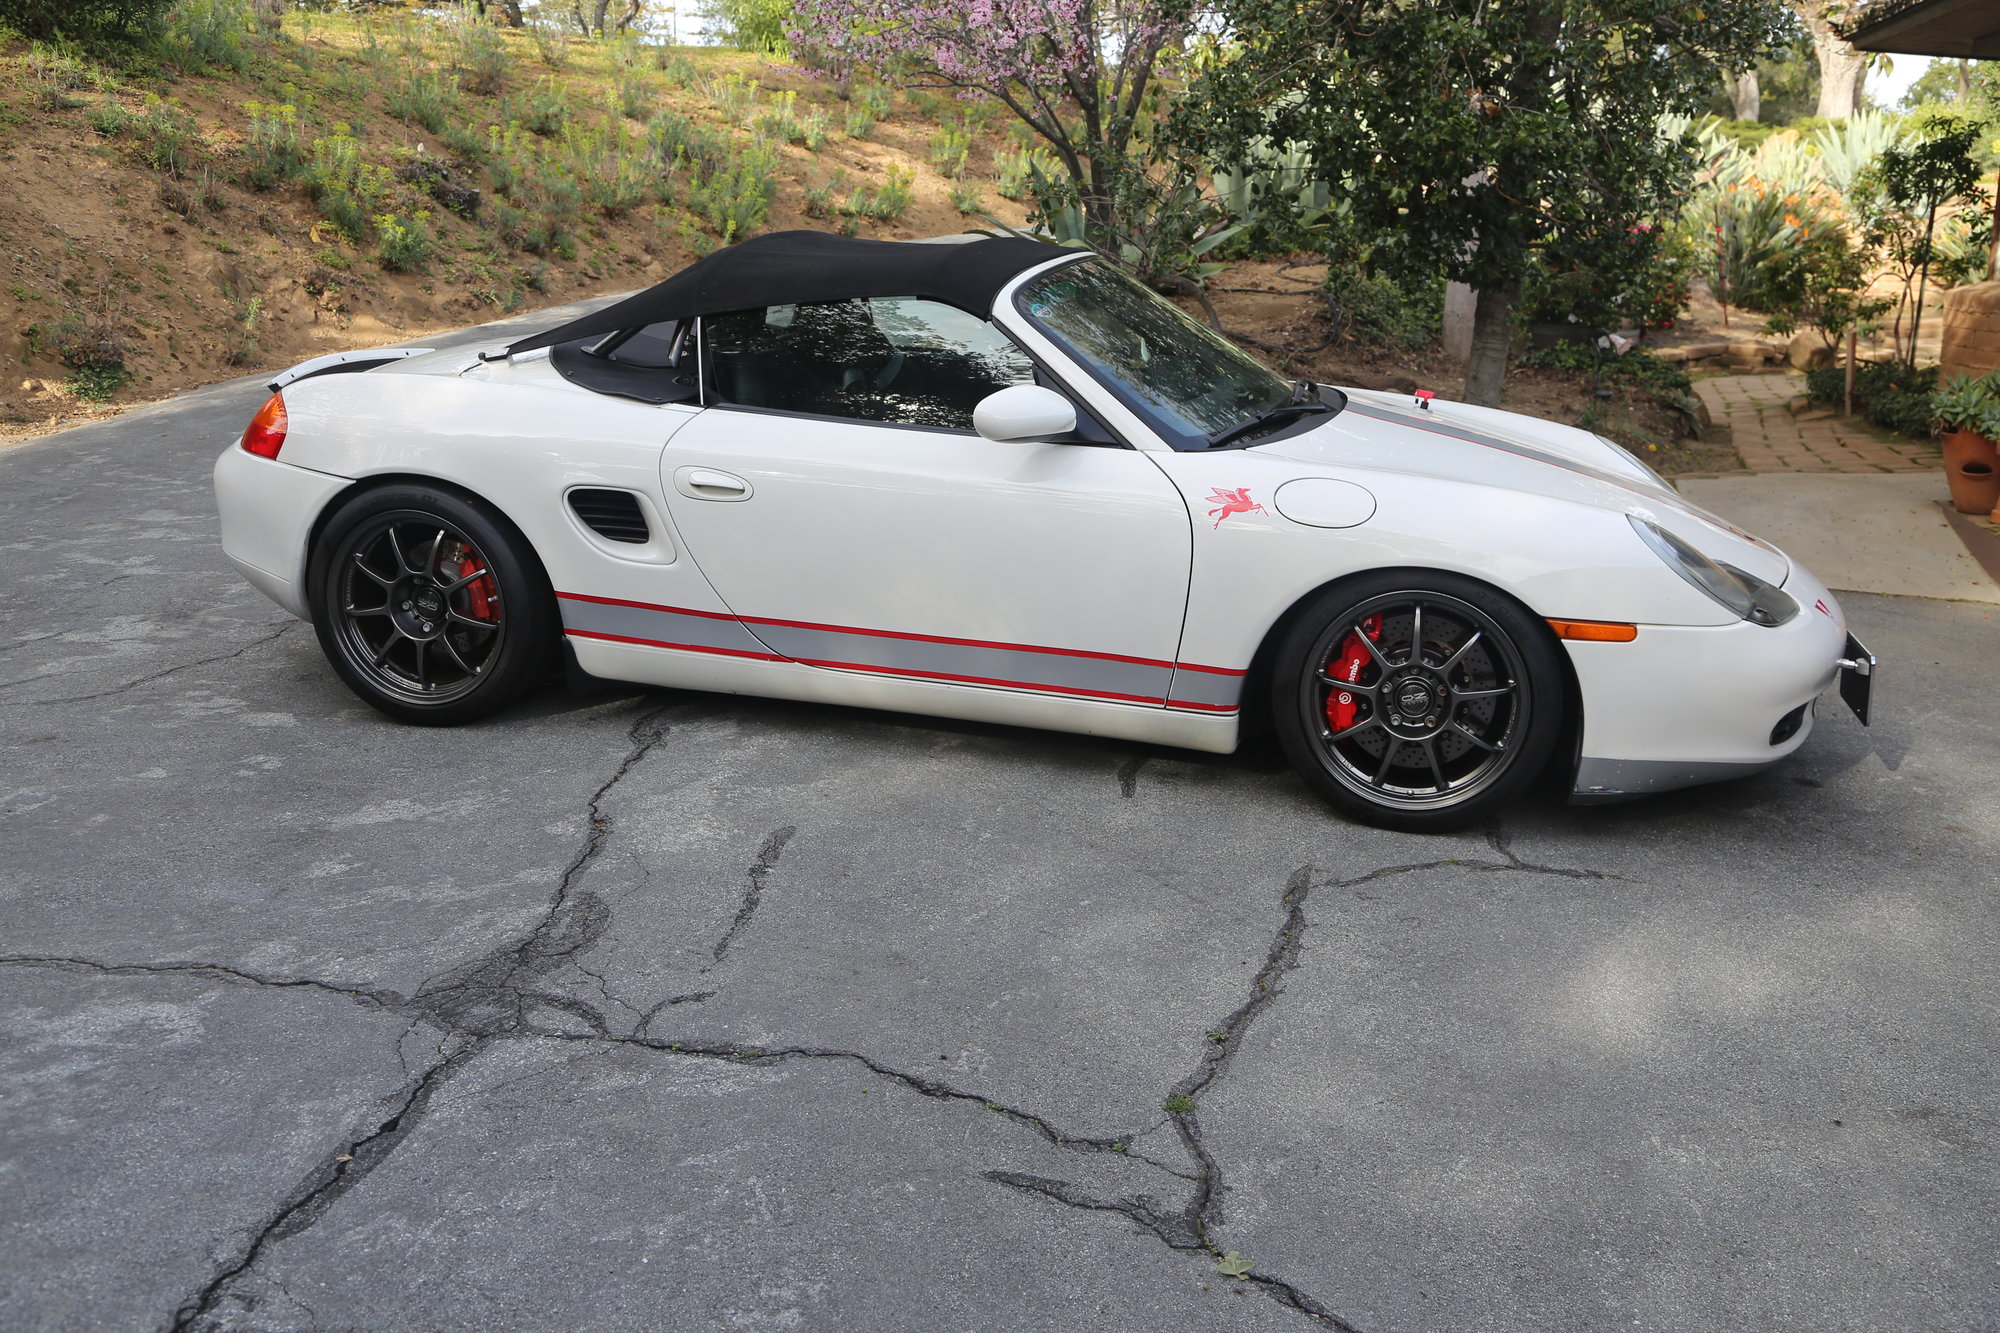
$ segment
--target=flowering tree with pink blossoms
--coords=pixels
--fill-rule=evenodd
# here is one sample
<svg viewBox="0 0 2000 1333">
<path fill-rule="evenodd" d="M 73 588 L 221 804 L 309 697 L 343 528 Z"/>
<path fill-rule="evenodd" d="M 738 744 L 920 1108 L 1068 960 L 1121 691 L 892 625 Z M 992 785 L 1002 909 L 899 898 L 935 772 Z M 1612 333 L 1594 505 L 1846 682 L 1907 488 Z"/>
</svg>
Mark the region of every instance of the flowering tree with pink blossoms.
<svg viewBox="0 0 2000 1333">
<path fill-rule="evenodd" d="M 841 66 L 912 70 L 926 85 L 994 97 L 1046 142 L 1066 174 L 1068 191 L 1093 232 L 1124 240 L 1132 221 L 1121 217 L 1121 199 L 1146 178 L 1141 143 L 1160 66 L 1179 55 L 1196 13 L 1192 0 L 799 0 L 792 40 L 797 47 L 823 52 Z M 1037 198 L 1046 214 L 1052 201 Z"/>
</svg>

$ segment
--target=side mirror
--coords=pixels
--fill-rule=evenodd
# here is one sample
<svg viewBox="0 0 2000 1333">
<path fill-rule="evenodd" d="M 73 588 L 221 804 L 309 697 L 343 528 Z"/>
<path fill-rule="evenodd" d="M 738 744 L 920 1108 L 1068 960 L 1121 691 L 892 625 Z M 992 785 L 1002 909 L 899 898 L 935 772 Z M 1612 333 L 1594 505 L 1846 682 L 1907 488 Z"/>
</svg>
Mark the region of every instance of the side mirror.
<svg viewBox="0 0 2000 1333">
<path fill-rule="evenodd" d="M 973 426 L 980 436 L 996 442 L 1036 442 L 1067 434 L 1076 429 L 1077 420 L 1074 405 L 1061 394 L 1037 385 L 1021 384 L 1000 390 L 979 401 L 973 415 Z"/>
</svg>

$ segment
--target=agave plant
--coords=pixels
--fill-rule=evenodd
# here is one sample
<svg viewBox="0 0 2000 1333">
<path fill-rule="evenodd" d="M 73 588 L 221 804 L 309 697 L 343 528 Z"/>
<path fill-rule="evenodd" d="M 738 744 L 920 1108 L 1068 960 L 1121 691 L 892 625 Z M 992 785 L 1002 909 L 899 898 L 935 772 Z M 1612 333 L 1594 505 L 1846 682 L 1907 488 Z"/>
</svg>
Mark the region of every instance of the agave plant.
<svg viewBox="0 0 2000 1333">
<path fill-rule="evenodd" d="M 1900 142 L 1902 135 L 1902 118 L 1878 112 L 1859 112 L 1843 120 L 1826 125 L 1815 132 L 1812 143 L 1818 154 L 1820 173 L 1825 182 L 1845 198 L 1849 195 L 1858 176 L 1885 149 Z"/>
<path fill-rule="evenodd" d="M 2000 372 L 1978 377 L 1966 375 L 1955 376 L 1933 392 L 1931 402 L 1933 422 L 1940 432 L 1966 431 L 1992 438 L 2000 438 Z"/>
</svg>

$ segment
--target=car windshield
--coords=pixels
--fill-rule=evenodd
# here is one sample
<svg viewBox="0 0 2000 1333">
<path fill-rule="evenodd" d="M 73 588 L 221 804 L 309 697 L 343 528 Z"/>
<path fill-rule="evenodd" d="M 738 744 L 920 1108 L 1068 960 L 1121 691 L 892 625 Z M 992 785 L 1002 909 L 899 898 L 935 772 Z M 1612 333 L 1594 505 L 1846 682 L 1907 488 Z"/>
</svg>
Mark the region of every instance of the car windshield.
<svg viewBox="0 0 2000 1333">
<path fill-rule="evenodd" d="M 1017 307 L 1038 327 L 1062 345 L 1132 410 L 1145 418 L 1177 449 L 1200 449 L 1293 401 L 1294 386 L 1176 307 L 1106 263 L 1092 259 L 1052 270 L 1023 285 L 1016 297 Z"/>
</svg>

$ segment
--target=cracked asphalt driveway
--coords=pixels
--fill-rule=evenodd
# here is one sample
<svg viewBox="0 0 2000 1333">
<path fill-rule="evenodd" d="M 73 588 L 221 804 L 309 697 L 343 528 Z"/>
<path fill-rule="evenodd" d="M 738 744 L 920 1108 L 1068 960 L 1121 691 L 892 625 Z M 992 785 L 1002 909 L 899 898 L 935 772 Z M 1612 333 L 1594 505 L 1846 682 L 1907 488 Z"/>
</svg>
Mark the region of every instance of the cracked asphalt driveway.
<svg viewBox="0 0 2000 1333">
<path fill-rule="evenodd" d="M 217 549 L 206 474 L 261 392 L 237 382 L 0 454 L 0 1274 L 9 1328 L 265 1330 L 743 1329 L 2000 1330 L 1993 1050 L 2000 790 L 1994 607 L 1850 596 L 1851 618 L 1888 665 L 1878 726 L 1865 732 L 1832 707 L 1798 759 L 1758 779 L 1602 810 L 1532 800 L 1491 830 L 1416 838 L 1341 823 L 1261 752 L 1225 759 L 1078 738 L 721 696 L 544 692 L 491 724 L 450 731 L 398 728 L 343 692 L 304 629 L 235 579 Z"/>
</svg>

